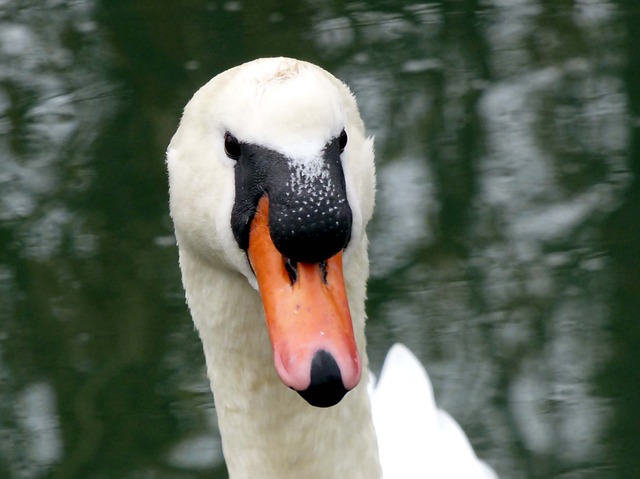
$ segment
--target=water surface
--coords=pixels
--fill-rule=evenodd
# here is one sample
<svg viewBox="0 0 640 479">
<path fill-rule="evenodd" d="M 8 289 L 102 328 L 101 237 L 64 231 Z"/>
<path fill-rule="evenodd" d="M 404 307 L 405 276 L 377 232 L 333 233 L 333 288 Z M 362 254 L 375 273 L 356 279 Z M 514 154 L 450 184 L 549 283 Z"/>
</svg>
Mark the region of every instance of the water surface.
<svg viewBox="0 0 640 479">
<path fill-rule="evenodd" d="M 200 344 L 184 304 L 170 219 L 163 155 L 185 103 L 199 86 L 226 68 L 259 56 L 288 55 L 316 62 L 348 83 L 356 94 L 370 134 L 375 135 L 379 188 L 376 215 L 370 227 L 372 274 L 370 283 L 368 336 L 373 369 L 378 370 L 391 343 L 404 341 L 427 365 L 439 404 L 459 420 L 477 451 L 504 478 L 640 478 L 640 385 L 637 368 L 640 339 L 640 145 L 638 133 L 640 102 L 640 8 L 632 2 L 581 1 L 336 2 L 83 0 L 74 2 L 24 0 L 20 2 L 0 1 L 0 478 L 226 478 Z"/>
</svg>

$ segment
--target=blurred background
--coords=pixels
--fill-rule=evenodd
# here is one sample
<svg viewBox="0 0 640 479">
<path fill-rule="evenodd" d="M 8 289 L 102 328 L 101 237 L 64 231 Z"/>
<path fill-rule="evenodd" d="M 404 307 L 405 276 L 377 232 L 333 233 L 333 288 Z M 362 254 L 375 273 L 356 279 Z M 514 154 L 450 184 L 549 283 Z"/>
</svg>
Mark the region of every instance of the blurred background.
<svg viewBox="0 0 640 479">
<path fill-rule="evenodd" d="M 459 420 L 478 454 L 504 478 L 639 478 L 640 467 L 640 4 L 633 0 L 457 0 L 434 2 L 379 1 L 171 0 L 0 0 L 0 478 L 226 478 L 226 473 L 200 344 L 184 302 L 168 206 L 164 152 L 189 96 L 216 73 L 256 57 L 286 55 L 317 63 L 348 83 L 356 94 L 369 134 L 375 135 L 379 186 L 377 212 L 370 228 L 372 273 L 368 305 L 371 366 L 377 372 L 391 343 L 404 341 L 424 362 L 433 380 L 437 402 Z"/>
</svg>

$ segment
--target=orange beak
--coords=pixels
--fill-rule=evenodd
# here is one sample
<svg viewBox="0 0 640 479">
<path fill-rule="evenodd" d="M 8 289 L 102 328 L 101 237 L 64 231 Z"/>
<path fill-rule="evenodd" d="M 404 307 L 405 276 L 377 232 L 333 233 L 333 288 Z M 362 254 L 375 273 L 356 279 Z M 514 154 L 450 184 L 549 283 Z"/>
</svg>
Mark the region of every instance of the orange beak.
<svg viewBox="0 0 640 479">
<path fill-rule="evenodd" d="M 258 283 L 273 351 L 275 367 L 281 379 L 286 385 L 299 392 L 312 404 L 319 406 L 329 406 L 338 402 L 346 392 L 358 384 L 361 372 L 361 365 L 355 341 L 342 270 L 342 251 L 320 264 L 291 263 L 276 249 L 269 232 L 268 217 L 269 201 L 266 194 L 260 201 L 251 226 L 248 255 Z M 305 395 L 305 391 L 320 387 L 326 397 L 327 388 L 341 387 L 343 392 L 336 397 L 310 401 Z M 328 396 L 335 396 L 334 392 L 329 392 Z"/>
</svg>

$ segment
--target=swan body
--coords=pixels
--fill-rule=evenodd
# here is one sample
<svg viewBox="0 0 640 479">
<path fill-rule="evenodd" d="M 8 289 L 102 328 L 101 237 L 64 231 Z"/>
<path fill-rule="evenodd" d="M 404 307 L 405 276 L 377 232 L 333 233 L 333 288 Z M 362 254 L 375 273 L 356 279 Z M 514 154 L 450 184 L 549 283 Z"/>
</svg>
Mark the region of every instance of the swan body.
<svg viewBox="0 0 640 479">
<path fill-rule="evenodd" d="M 187 302 L 202 342 L 217 413 L 225 458 L 230 478 L 381 478 L 381 459 L 386 479 L 402 469 L 391 469 L 392 457 L 382 449 L 398 444 L 401 438 L 377 441 L 376 432 L 399 433 L 394 417 L 373 418 L 388 408 L 389 398 L 402 389 L 388 374 L 393 369 L 407 370 L 420 379 L 423 390 L 408 400 L 436 411 L 427 374 L 411 361 L 400 345 L 392 351 L 370 400 L 368 388 L 369 377 L 364 330 L 366 286 L 369 270 L 365 227 L 373 213 L 375 184 L 373 141 L 367 137 L 352 93 L 342 82 L 313 64 L 286 58 L 259 59 L 221 73 L 200 89 L 189 102 L 167 152 L 171 210 L 179 251 L 179 260 Z M 428 460 L 410 461 L 400 477 L 494 477 L 489 475 L 428 476 Z M 453 419 L 437 412 L 436 418 L 426 416 L 420 423 L 446 422 L 461 436 L 464 455 L 476 458 L 466 438 Z M 427 446 L 414 443 L 401 450 L 425 457 Z M 392 409 L 392 414 L 406 413 L 403 423 L 413 423 L 407 410 Z M 412 438 L 424 435 L 415 429 Z"/>
<path fill-rule="evenodd" d="M 497 479 L 495 472 L 485 463 L 477 458 L 466 436 L 456 421 L 446 411 L 439 409 L 436 405 L 430 380 L 426 371 L 415 356 L 404 345 L 396 344 L 388 351 L 378 382 L 372 377 L 370 384 L 373 420 L 377 434 L 381 463 L 385 478 L 423 479 L 428 478 L 474 478 Z"/>
</svg>

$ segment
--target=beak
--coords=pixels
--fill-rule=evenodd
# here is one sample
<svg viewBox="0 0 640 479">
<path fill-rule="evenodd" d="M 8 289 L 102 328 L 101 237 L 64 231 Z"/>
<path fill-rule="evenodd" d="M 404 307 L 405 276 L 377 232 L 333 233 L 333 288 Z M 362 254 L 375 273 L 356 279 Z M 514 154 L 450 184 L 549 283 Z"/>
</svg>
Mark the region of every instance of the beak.
<svg viewBox="0 0 640 479">
<path fill-rule="evenodd" d="M 269 198 L 265 195 L 261 199 L 251 225 L 248 256 L 257 279 L 273 351 L 276 370 L 282 381 L 296 391 L 312 405 L 322 407 L 332 406 L 341 400 L 344 395 L 358 384 L 361 373 L 361 365 L 355 341 L 342 270 L 342 251 L 322 263 L 292 263 L 277 250 L 271 238 L 268 221 Z"/>
</svg>

